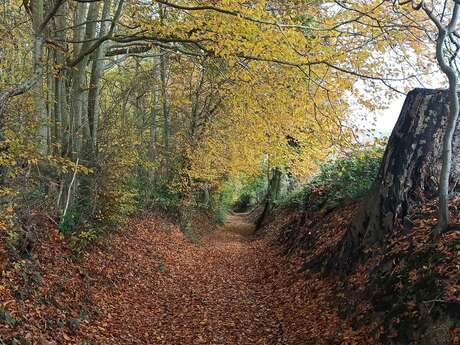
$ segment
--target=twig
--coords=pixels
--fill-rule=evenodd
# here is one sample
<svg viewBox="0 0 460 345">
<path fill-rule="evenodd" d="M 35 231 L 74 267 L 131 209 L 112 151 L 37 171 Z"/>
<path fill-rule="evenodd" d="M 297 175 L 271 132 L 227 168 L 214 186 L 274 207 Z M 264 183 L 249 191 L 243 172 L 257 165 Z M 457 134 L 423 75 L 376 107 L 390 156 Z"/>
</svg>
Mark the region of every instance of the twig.
<svg viewBox="0 0 460 345">
<path fill-rule="evenodd" d="M 63 217 L 65 217 L 67 212 L 70 200 L 70 196 L 71 190 L 76 178 L 78 167 L 79 162 L 79 158 L 77 158 L 73 176 L 69 186 L 68 191 L 67 197 L 66 204 L 63 214 Z"/>
</svg>

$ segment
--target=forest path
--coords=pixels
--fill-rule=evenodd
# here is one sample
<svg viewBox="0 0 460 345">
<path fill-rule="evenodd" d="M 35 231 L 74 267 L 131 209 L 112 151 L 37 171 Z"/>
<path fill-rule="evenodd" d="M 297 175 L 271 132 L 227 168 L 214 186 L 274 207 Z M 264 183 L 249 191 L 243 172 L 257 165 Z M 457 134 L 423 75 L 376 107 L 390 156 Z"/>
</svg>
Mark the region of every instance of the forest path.
<svg viewBox="0 0 460 345">
<path fill-rule="evenodd" d="M 262 240 L 253 237 L 254 226 L 248 221 L 248 214 L 231 214 L 224 225 L 195 244 L 188 241 L 170 224 L 161 224 L 161 218 L 141 219 L 129 225 L 130 229 L 113 241 L 109 263 L 105 254 L 99 259 L 105 262 L 105 269 L 97 274 L 110 282 L 106 287 L 94 286 L 92 294 L 99 302 L 98 307 L 106 317 L 101 321 L 81 329 L 82 333 L 94 333 L 89 339 L 105 344 L 153 344 L 184 345 L 204 344 L 227 345 L 249 345 L 262 344 L 283 345 L 322 344 L 315 334 L 315 325 L 322 316 L 316 314 L 316 306 L 308 301 L 312 289 L 305 286 L 305 281 L 287 261 L 272 247 Z"/>
<path fill-rule="evenodd" d="M 228 215 L 224 224 L 221 228 L 222 231 L 238 234 L 245 236 L 249 236 L 254 234 L 256 227 L 250 218 L 251 215 L 249 211 L 248 213 L 231 213 Z"/>
</svg>

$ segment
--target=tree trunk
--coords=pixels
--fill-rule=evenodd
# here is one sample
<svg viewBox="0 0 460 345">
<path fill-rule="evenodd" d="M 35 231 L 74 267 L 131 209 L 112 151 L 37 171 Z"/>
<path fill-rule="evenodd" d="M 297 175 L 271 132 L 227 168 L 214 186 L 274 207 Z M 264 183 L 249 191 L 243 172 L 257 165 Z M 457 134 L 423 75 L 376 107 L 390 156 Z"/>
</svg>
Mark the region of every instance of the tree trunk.
<svg viewBox="0 0 460 345">
<path fill-rule="evenodd" d="M 197 125 L 200 96 L 203 87 L 205 74 L 204 71 L 204 66 L 199 65 L 199 74 L 195 89 L 191 95 L 191 120 L 189 133 L 189 137 L 190 143 L 193 143 L 195 139 L 195 134 Z"/>
<path fill-rule="evenodd" d="M 165 177 L 168 181 L 170 170 L 170 134 L 169 113 L 169 109 L 167 89 L 167 63 L 165 55 L 165 52 L 163 52 L 160 57 L 160 70 L 161 92 L 162 102 L 163 124 L 163 137 L 165 160 Z"/>
<path fill-rule="evenodd" d="M 67 72 L 60 75 L 58 74 L 54 74 L 55 82 L 55 100 L 54 105 L 56 133 L 56 143 L 60 144 L 60 146 L 56 147 L 56 154 L 60 154 L 67 157 L 71 151 L 71 146 L 70 130 L 71 126 L 70 121 L 70 114 L 68 98 L 68 88 L 66 83 L 67 77 L 71 74 Z M 60 41 L 65 41 L 65 29 L 68 23 L 65 15 L 69 10 L 68 4 L 64 3 L 56 13 L 55 24 L 56 31 L 55 38 Z M 64 66 L 65 62 L 65 53 L 60 50 L 54 50 L 55 64 L 59 66 Z"/>
<path fill-rule="evenodd" d="M 71 76 L 70 106 L 71 120 L 70 119 L 71 124 L 70 137 L 72 141 L 70 151 L 74 153 L 78 156 L 81 150 L 81 145 L 82 137 L 80 132 L 82 119 L 81 120 L 83 103 L 82 96 L 82 82 L 84 70 L 82 62 L 79 66 L 68 71 Z M 78 57 L 82 50 L 83 42 L 85 38 L 85 24 L 87 13 L 87 3 L 77 3 L 74 21 L 73 40 L 76 42 L 73 46 L 73 54 L 74 58 Z"/>
<path fill-rule="evenodd" d="M 256 230 L 260 229 L 267 218 L 271 213 L 274 207 L 274 203 L 278 197 L 280 191 L 281 183 L 282 171 L 278 168 L 273 168 L 271 172 L 271 177 L 269 178 L 268 187 L 265 199 L 264 208 L 262 213 L 256 221 Z"/>
<path fill-rule="evenodd" d="M 157 102 L 158 98 L 156 89 L 155 88 L 152 92 L 151 116 L 150 127 L 150 143 L 151 161 L 155 161 L 157 155 L 156 151 L 157 139 Z"/>
<path fill-rule="evenodd" d="M 451 35 L 456 28 L 459 18 L 460 3 L 456 2 L 453 9 L 451 21 L 445 29 L 438 27 L 439 31 L 436 44 L 436 58 L 441 69 L 448 79 L 449 83 L 449 114 L 447 118 L 447 124 L 443 139 L 443 145 L 442 168 L 440 174 L 439 185 L 439 219 L 438 226 L 434 232 L 435 237 L 439 236 L 441 232 L 446 231 L 449 225 L 449 212 L 448 208 L 449 198 L 449 189 L 450 175 L 452 164 L 453 148 L 452 144 L 456 129 L 459 113 L 458 76 L 458 71 L 448 62 L 448 58 L 444 55 L 445 43 L 447 37 Z M 458 50 L 452 58 L 453 59 L 457 56 Z"/>
<path fill-rule="evenodd" d="M 94 59 L 92 65 L 88 99 L 88 115 L 89 127 L 92 138 L 92 146 L 93 154 L 96 155 L 97 143 L 97 135 L 99 124 L 100 101 L 101 79 L 103 74 L 104 64 L 103 59 L 105 55 L 105 43 L 102 43 L 97 49 L 94 55 Z M 105 0 L 102 12 L 101 20 L 102 20 L 101 26 L 99 32 L 98 38 L 101 38 L 106 35 L 109 30 L 110 24 L 109 20 L 110 16 L 111 0 Z"/>
<path fill-rule="evenodd" d="M 44 43 L 43 33 L 41 29 L 44 19 L 44 5 L 43 0 L 37 0 L 32 2 L 32 20 L 34 35 L 32 59 L 35 73 L 37 73 L 38 80 L 34 87 L 34 101 L 37 121 L 39 128 L 38 135 L 40 143 L 40 152 L 47 153 L 47 141 L 48 127 L 47 114 L 45 100 L 45 92 L 43 83 L 44 71 L 43 63 Z"/>
<path fill-rule="evenodd" d="M 360 254 L 363 248 L 381 242 L 387 234 L 397 231 L 409 231 L 411 227 L 411 217 L 418 206 L 426 200 L 436 198 L 438 191 L 438 183 L 442 165 L 442 154 L 443 140 L 446 130 L 446 124 L 449 111 L 448 106 L 449 95 L 447 90 L 415 89 L 408 94 L 398 120 L 389 139 L 376 183 L 367 200 L 363 204 L 363 208 L 356 217 L 341 246 L 339 254 L 343 260 L 335 260 L 346 269 L 348 260 L 354 261 Z M 454 183 L 460 179 L 460 135 L 456 129 L 452 143 L 452 169 L 450 177 L 450 184 Z"/>
</svg>

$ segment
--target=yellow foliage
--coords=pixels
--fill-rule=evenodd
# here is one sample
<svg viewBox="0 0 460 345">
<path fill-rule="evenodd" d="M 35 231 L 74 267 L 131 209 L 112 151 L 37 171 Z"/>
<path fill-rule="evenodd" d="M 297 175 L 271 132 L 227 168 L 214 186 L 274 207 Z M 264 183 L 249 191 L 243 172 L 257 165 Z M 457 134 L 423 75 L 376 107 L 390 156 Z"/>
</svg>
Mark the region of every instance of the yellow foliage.
<svg viewBox="0 0 460 345">
<path fill-rule="evenodd" d="M 171 53 L 168 96 L 173 109 L 182 109 L 174 113 L 175 129 L 173 154 L 186 157 L 177 184 L 187 185 L 194 181 L 217 186 L 225 179 L 241 175 L 260 175 L 263 160 L 271 166 L 281 167 L 300 177 L 306 177 L 315 172 L 318 163 L 339 148 L 349 145 L 351 141 L 350 123 L 351 98 L 371 111 L 378 108 L 380 100 L 363 97 L 355 89 L 356 80 L 368 75 L 375 81 L 391 73 L 401 73 L 386 65 L 381 56 L 398 43 L 408 46 L 395 58 L 402 62 L 416 49 L 420 49 L 417 31 L 410 40 L 402 27 L 411 23 L 407 18 L 389 10 L 389 5 L 378 1 L 360 0 L 343 4 L 308 1 L 278 1 L 256 0 L 249 3 L 244 0 L 225 0 L 213 2 L 203 0 L 181 1 L 177 0 L 162 6 L 131 2 L 123 18 L 131 25 L 141 27 L 145 36 L 163 42 L 182 42 L 186 44 L 178 54 Z M 217 110 L 193 139 L 188 138 L 186 125 L 190 120 L 190 114 L 181 110 L 193 107 L 191 94 L 200 77 L 193 71 L 196 63 L 204 63 L 198 58 L 183 58 L 183 51 L 210 57 L 216 65 L 206 68 L 213 82 L 219 85 L 219 92 L 213 96 L 222 100 Z M 150 85 L 158 84 L 160 80 L 153 78 Z M 372 13 L 372 16 L 359 16 L 360 13 Z"/>
</svg>

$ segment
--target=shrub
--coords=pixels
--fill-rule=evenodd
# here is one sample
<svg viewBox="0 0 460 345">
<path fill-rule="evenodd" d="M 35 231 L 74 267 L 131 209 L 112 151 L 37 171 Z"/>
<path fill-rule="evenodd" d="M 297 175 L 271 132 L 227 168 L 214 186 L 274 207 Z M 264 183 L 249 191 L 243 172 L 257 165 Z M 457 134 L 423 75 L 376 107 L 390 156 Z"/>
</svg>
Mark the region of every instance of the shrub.
<svg viewBox="0 0 460 345">
<path fill-rule="evenodd" d="M 165 185 L 156 186 L 151 189 L 149 197 L 154 203 L 154 204 L 158 206 L 164 210 L 168 210 L 173 207 L 177 206 L 180 200 L 180 193 L 173 191 Z"/>
<path fill-rule="evenodd" d="M 359 199 L 368 193 L 376 179 L 383 155 L 383 148 L 379 146 L 363 149 L 351 152 L 348 156 L 338 158 L 333 161 L 322 165 L 318 174 L 311 179 L 308 183 L 299 189 L 283 197 L 277 201 L 278 204 L 295 205 L 312 208 L 325 207 L 330 208 L 334 208 L 346 201 Z"/>
<path fill-rule="evenodd" d="M 299 207 L 304 205 L 305 201 L 305 195 L 311 192 L 311 188 L 309 188 L 309 185 L 305 185 L 292 191 L 288 193 L 282 194 L 279 199 L 274 202 L 278 205 L 287 206 L 299 206 Z"/>
<path fill-rule="evenodd" d="M 222 192 L 218 193 L 211 193 L 209 202 L 208 209 L 214 216 L 218 222 L 223 223 L 227 215 L 230 211 L 232 207 L 233 203 L 233 193 L 232 189 L 227 186 Z"/>
<path fill-rule="evenodd" d="M 99 230 L 92 229 L 90 230 L 85 230 L 71 236 L 68 243 L 71 250 L 76 254 L 81 255 L 85 252 L 89 245 L 91 245 L 103 232 Z"/>
<path fill-rule="evenodd" d="M 262 176 L 253 177 L 248 180 L 243 186 L 240 191 L 239 197 L 235 205 L 236 210 L 244 212 L 261 201 L 264 197 L 266 193 L 267 187 L 267 179 L 265 175 L 260 175 Z"/>
<path fill-rule="evenodd" d="M 59 230 L 63 235 L 67 235 L 73 232 L 77 226 L 80 219 L 80 215 L 78 212 L 74 212 L 70 211 L 71 212 L 66 213 L 66 215 L 62 217 L 58 225 Z"/>
</svg>

